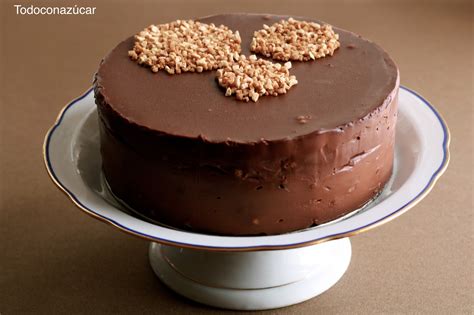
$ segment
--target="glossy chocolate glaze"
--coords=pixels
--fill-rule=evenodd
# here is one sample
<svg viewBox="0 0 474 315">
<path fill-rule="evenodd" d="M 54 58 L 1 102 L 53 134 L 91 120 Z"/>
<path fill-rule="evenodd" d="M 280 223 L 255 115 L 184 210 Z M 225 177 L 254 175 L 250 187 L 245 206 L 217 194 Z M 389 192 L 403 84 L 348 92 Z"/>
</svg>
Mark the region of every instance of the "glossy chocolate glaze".
<svg viewBox="0 0 474 315">
<path fill-rule="evenodd" d="M 299 83 L 283 96 L 262 98 L 256 103 L 244 103 L 224 95 L 215 82 L 215 72 L 189 73 L 171 76 L 162 72 L 155 74 L 128 59 L 127 52 L 132 46 L 133 39 L 129 38 L 117 46 L 103 61 L 96 76 L 95 91 L 100 118 L 101 146 L 104 173 L 114 194 L 140 212 L 158 221 L 181 228 L 208 233 L 235 235 L 274 234 L 292 231 L 329 221 L 356 209 L 375 196 L 389 178 L 392 168 L 399 78 L 396 66 L 387 54 L 376 45 L 352 33 L 335 28 L 340 35 L 341 46 L 333 56 L 306 63 L 295 63 L 291 73 L 296 75 Z M 253 31 L 285 17 L 236 14 L 213 16 L 201 20 L 209 23 L 224 24 L 241 33 L 243 53 L 248 54 Z M 308 115 L 312 117 L 303 125 L 295 118 Z"/>
</svg>

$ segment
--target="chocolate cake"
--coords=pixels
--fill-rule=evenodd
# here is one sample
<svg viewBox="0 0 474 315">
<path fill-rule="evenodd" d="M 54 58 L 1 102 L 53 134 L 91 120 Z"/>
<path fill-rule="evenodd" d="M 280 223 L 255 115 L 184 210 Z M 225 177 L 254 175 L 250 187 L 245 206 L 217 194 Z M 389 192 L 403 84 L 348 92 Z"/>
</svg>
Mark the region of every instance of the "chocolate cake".
<svg viewBox="0 0 474 315">
<path fill-rule="evenodd" d="M 299 82 L 284 95 L 260 97 L 257 102 L 243 102 L 233 97 L 227 97 L 217 83 L 215 70 L 170 75 L 164 71 L 153 72 L 130 59 L 128 52 L 134 45 L 134 36 L 123 41 L 104 58 L 95 77 L 95 94 L 99 117 L 101 151 L 103 171 L 108 184 L 115 196 L 146 217 L 177 228 L 210 234 L 239 235 L 279 234 L 306 228 L 333 220 L 362 206 L 376 196 L 390 177 L 393 163 L 399 77 L 395 63 L 379 46 L 353 33 L 334 27 L 339 36 L 340 47 L 331 56 L 304 62 L 292 62 L 291 72 Z M 239 31 L 241 39 L 241 54 L 251 55 L 251 44 L 254 32 L 288 17 L 250 14 L 227 14 L 206 17 L 199 20 L 205 23 L 223 24 L 233 31 Z"/>
</svg>

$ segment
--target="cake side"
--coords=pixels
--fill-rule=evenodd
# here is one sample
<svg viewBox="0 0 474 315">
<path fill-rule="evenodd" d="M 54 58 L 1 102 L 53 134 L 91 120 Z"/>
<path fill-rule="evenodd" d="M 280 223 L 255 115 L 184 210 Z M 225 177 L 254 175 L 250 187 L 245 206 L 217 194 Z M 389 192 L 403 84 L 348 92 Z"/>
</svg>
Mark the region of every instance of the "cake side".
<svg viewBox="0 0 474 315">
<path fill-rule="evenodd" d="M 125 140 L 110 130 L 104 120 L 100 118 L 101 146 L 104 174 L 114 194 L 150 218 L 176 227 L 209 233 L 238 235 L 275 234 L 296 230 L 323 223 L 341 216 L 363 205 L 380 191 L 390 176 L 392 168 L 397 104 L 397 97 L 395 92 L 381 108 L 373 113 L 371 118 L 347 126 L 341 130 L 315 134 L 296 140 L 278 143 L 261 143 L 250 146 L 208 143 L 203 140 L 195 141 L 172 139 L 165 137 L 149 137 L 139 131 L 132 135 L 143 142 L 140 150 L 131 149 Z"/>
</svg>

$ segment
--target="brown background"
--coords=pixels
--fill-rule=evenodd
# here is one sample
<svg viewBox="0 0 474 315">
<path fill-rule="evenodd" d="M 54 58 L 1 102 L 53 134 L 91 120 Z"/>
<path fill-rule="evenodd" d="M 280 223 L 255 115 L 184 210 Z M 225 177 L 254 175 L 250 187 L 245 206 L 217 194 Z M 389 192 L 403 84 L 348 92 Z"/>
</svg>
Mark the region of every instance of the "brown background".
<svg viewBox="0 0 474 315">
<path fill-rule="evenodd" d="M 0 314 L 37 313 L 148 313 L 175 314 L 190 313 L 215 314 L 223 312 L 188 301 L 167 290 L 153 274 L 147 262 L 147 242 L 119 232 L 80 213 L 50 181 L 44 169 L 41 150 L 44 135 L 64 104 L 87 89 L 100 60 L 117 42 L 149 24 L 224 12 L 262 12 L 311 16 L 359 33 L 383 46 L 399 64 L 402 84 L 419 92 L 432 102 L 447 120 L 452 135 L 450 167 L 429 196 L 413 209 L 396 220 L 377 229 L 353 238 L 353 257 L 348 272 L 332 289 L 317 298 L 296 306 L 268 312 L 268 314 L 363 313 L 473 313 L 473 194 L 472 169 L 473 77 L 472 4 L 460 2 L 290 1 L 281 2 L 259 1 L 100 1 L 36 1 L 37 5 L 64 5 L 77 4 L 97 6 L 96 16 L 16 16 L 13 4 L 30 2 L 1 0 L 1 57 L 0 168 Z"/>
</svg>

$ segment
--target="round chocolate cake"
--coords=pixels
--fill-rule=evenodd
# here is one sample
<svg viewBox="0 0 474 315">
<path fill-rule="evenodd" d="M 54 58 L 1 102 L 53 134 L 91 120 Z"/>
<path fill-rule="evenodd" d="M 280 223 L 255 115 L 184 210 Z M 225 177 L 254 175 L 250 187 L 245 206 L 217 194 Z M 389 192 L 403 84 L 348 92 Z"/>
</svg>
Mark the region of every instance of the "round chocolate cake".
<svg viewBox="0 0 474 315">
<path fill-rule="evenodd" d="M 330 56 L 305 62 L 293 62 L 290 71 L 299 82 L 284 95 L 260 97 L 257 102 L 243 102 L 233 97 L 227 97 L 216 81 L 216 71 L 170 75 L 165 70 L 155 73 L 131 60 L 128 54 L 136 42 L 133 36 L 122 42 L 108 54 L 102 62 L 95 78 L 95 95 L 98 108 L 103 171 L 108 184 L 115 196 L 146 217 L 177 228 L 212 234 L 233 235 L 279 234 L 306 228 L 333 220 L 362 206 L 377 195 L 392 174 L 399 77 L 395 63 L 379 46 L 353 33 L 334 27 L 339 36 L 340 47 Z M 227 14 L 202 18 L 201 22 L 225 26 L 241 34 L 241 54 L 250 56 L 254 31 L 289 17 L 268 15 Z"/>
</svg>

